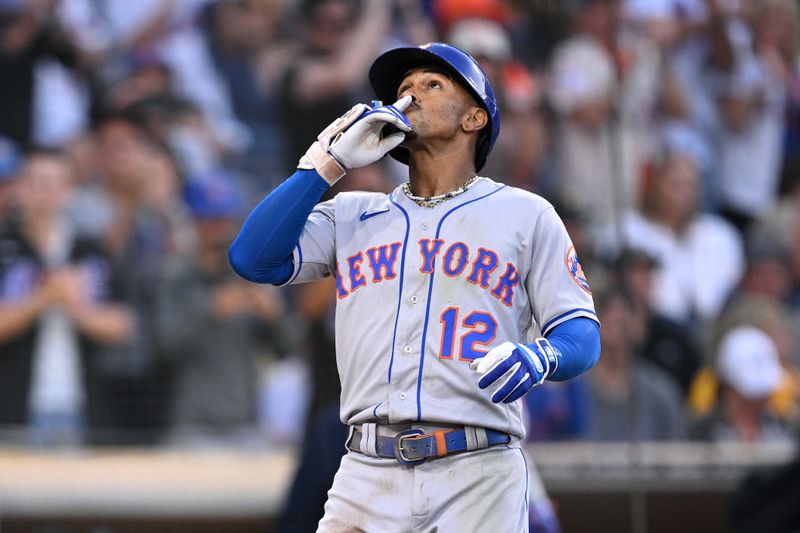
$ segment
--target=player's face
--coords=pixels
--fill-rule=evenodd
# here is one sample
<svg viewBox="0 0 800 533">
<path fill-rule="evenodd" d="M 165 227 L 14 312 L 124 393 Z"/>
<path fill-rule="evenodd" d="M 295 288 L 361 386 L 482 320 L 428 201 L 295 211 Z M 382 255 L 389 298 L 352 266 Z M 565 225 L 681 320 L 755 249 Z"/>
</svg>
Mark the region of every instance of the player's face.
<svg viewBox="0 0 800 533">
<path fill-rule="evenodd" d="M 399 84 L 397 99 L 410 94 L 413 100 L 405 113 L 417 133 L 415 140 L 423 141 L 434 138 L 447 139 L 464 132 L 477 131 L 486 124 L 486 112 L 477 105 L 471 95 L 462 87 L 442 71 L 431 68 L 412 69 Z"/>
</svg>

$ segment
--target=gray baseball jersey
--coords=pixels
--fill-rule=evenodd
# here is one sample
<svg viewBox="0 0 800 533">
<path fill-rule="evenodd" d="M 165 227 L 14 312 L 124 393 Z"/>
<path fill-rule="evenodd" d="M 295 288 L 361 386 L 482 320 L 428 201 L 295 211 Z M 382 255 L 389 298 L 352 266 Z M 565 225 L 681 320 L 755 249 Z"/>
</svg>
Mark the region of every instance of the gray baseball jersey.
<svg viewBox="0 0 800 533">
<path fill-rule="evenodd" d="M 306 282 L 333 274 L 337 281 L 336 336 L 337 363 L 342 384 L 341 419 L 347 425 L 381 420 L 387 423 L 422 421 L 481 426 L 525 437 L 520 402 L 493 404 L 489 392 L 477 388 L 478 376 L 467 364 L 506 340 L 530 342 L 564 321 L 581 315 L 596 319 L 591 294 L 567 231 L 550 203 L 534 194 L 481 177 L 464 193 L 431 209 L 418 206 L 398 188 L 390 194 L 347 192 L 317 206 L 310 215 L 294 253 L 294 273 L 288 283 Z"/>
</svg>

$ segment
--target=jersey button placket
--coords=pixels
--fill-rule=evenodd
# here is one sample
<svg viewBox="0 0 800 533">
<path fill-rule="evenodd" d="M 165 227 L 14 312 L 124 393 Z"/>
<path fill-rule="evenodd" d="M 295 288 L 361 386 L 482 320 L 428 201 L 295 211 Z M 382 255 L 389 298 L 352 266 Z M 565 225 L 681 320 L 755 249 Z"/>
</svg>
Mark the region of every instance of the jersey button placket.
<svg viewBox="0 0 800 533">
<path fill-rule="evenodd" d="M 418 414 L 417 403 L 411 400 L 415 398 L 420 361 L 420 352 L 422 341 L 422 330 L 424 322 L 424 311 L 419 307 L 425 303 L 430 278 L 428 274 L 420 272 L 422 257 L 418 244 L 421 238 L 431 239 L 435 225 L 430 221 L 417 220 L 412 222 L 409 228 L 407 264 L 404 272 L 405 278 L 397 326 L 396 353 L 397 357 L 393 360 L 391 380 L 389 384 L 389 394 L 386 400 L 390 420 L 404 420 L 417 418 Z M 426 227 L 427 231 L 420 228 Z"/>
</svg>

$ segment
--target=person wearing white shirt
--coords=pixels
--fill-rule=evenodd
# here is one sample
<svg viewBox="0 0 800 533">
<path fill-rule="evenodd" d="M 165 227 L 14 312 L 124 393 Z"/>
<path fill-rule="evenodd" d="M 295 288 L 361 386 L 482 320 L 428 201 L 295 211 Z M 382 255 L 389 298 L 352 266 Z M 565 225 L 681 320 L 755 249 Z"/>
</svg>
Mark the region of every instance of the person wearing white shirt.
<svg viewBox="0 0 800 533">
<path fill-rule="evenodd" d="M 742 238 L 732 225 L 717 215 L 700 212 L 698 208 L 700 197 L 700 177 L 694 160 L 682 154 L 674 153 L 666 156 L 657 167 L 650 183 L 645 192 L 642 210 L 631 210 L 622 215 L 618 228 L 606 228 L 606 235 L 599 237 L 600 254 L 619 249 L 620 244 L 644 251 L 656 259 L 659 265 L 655 274 L 652 304 L 657 313 L 681 323 L 688 323 L 694 320 L 713 320 L 740 279 L 744 268 L 744 254 Z"/>
</svg>

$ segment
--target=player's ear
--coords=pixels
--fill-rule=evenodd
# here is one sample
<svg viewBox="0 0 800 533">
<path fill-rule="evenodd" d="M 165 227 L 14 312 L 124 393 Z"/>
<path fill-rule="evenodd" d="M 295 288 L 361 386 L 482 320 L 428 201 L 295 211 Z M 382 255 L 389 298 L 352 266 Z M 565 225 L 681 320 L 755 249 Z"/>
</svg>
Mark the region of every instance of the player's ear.
<svg viewBox="0 0 800 533">
<path fill-rule="evenodd" d="M 472 132 L 481 130 L 488 122 L 488 115 L 484 109 L 478 106 L 471 106 L 467 111 L 461 125 L 464 132 Z"/>
</svg>

